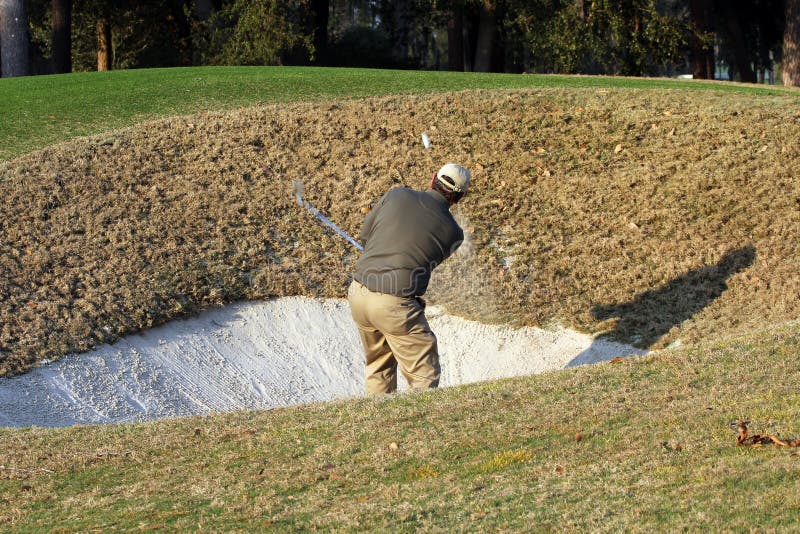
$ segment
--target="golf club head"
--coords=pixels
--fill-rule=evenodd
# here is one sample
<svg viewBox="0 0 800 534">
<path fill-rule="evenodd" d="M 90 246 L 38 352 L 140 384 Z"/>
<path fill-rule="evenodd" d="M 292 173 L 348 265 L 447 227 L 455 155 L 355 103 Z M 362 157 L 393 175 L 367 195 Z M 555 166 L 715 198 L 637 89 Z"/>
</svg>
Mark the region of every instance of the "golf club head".
<svg viewBox="0 0 800 534">
<path fill-rule="evenodd" d="M 295 196 L 297 201 L 299 205 L 303 206 L 302 196 L 304 191 L 303 189 L 303 185 L 301 180 L 293 180 L 293 187 Z"/>
</svg>

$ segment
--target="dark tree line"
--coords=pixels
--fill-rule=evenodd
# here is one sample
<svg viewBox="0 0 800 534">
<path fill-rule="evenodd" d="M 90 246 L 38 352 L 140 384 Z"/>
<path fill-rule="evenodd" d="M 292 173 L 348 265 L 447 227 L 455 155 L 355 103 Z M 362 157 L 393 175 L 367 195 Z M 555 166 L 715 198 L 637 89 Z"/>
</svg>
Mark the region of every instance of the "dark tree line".
<svg viewBox="0 0 800 534">
<path fill-rule="evenodd" d="M 624 75 L 666 75 L 687 71 L 697 78 L 718 78 L 721 63 L 736 80 L 755 82 L 771 76 L 774 63 L 781 63 L 784 84 L 800 85 L 800 0 L 243 0 L 0 0 L 0 64 L 3 76 L 162 66 L 244 64 L 349 66 L 506 72 L 576 73 Z"/>
</svg>

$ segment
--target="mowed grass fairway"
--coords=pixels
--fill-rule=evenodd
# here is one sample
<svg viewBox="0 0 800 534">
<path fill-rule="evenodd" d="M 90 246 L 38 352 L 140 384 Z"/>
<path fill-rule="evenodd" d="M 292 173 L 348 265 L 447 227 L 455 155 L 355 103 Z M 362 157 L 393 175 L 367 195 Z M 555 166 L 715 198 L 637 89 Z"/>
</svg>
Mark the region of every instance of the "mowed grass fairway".
<svg viewBox="0 0 800 534">
<path fill-rule="evenodd" d="M 787 91 L 780 87 L 737 86 L 732 84 L 690 83 L 672 80 L 647 80 L 627 78 L 486 74 L 441 72 L 311 68 L 305 67 L 205 67 L 197 68 L 154 69 L 15 78 L 2 80 L 0 90 L 0 161 L 77 136 L 94 134 L 156 118 L 193 113 L 203 110 L 219 110 L 270 102 L 283 102 L 365 97 L 386 94 L 418 94 L 481 88 L 486 89 L 544 87 L 607 87 L 709 89 L 724 92 L 753 92 L 761 94 L 781 94 Z"/>
<path fill-rule="evenodd" d="M 651 356 L 433 392 L 131 425 L 43 429 L 0 429 L 0 531 L 103 531 L 123 529 L 469 531 L 794 531 L 800 524 L 800 455 L 778 446 L 738 447 L 729 422 L 749 418 L 752 430 L 788 437 L 800 434 L 798 371 L 800 296 L 800 93 L 724 84 L 578 77 L 511 76 L 316 69 L 179 69 L 0 80 L 0 93 L 20 105 L 1 108 L 0 135 L 11 140 L 0 164 L 0 375 L 23 373 L 43 358 L 54 358 L 231 300 L 299 294 L 342 297 L 356 255 L 293 203 L 291 179 L 303 178 L 308 199 L 349 232 L 356 234 L 365 210 L 390 186 L 422 187 L 442 160 L 458 160 L 474 170 L 474 188 L 460 207 L 475 253 L 438 269 L 430 299 L 470 318 L 533 325 L 556 321 L 656 350 Z M 426 152 L 418 138 L 425 130 L 434 144 Z"/>
</svg>

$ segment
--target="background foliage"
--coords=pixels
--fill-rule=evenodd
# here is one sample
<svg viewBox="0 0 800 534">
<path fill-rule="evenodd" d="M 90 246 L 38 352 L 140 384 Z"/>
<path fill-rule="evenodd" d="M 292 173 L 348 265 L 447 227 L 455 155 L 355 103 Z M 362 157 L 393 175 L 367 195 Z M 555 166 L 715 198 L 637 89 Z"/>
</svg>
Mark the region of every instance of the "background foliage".
<svg viewBox="0 0 800 534">
<path fill-rule="evenodd" d="M 783 35 L 785 0 L 479 0 L 415 0 L 401 3 L 387 0 L 155 0 L 141 3 L 131 0 L 74 0 L 72 4 L 72 39 L 73 71 L 96 69 L 97 20 L 105 14 L 112 25 L 113 69 L 194 65 L 310 65 L 516 72 L 650 76 L 691 72 L 692 43 L 701 43 L 704 50 L 714 50 L 717 70 L 742 81 L 773 78 L 775 62 L 780 61 Z M 27 7 L 32 39 L 32 73 L 48 73 L 51 54 L 50 0 L 27 0 Z M 714 21 L 700 29 L 690 8 L 698 3 L 704 5 Z M 456 57 L 447 55 L 454 46 Z"/>
</svg>

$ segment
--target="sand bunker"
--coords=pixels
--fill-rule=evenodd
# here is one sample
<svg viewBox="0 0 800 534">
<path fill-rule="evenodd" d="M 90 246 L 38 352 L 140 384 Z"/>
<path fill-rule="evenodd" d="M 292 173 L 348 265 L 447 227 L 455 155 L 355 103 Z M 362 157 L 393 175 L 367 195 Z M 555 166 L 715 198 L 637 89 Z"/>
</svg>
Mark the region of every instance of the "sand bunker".
<svg viewBox="0 0 800 534">
<path fill-rule="evenodd" d="M 362 395 L 364 379 L 361 347 L 346 301 L 290 297 L 264 302 L 242 302 L 204 313 L 195 318 L 173 322 L 81 355 L 70 355 L 15 378 L 0 380 L 0 426 L 63 426 L 75 424 L 117 423 L 245 409 L 262 409 Z M 644 352 L 629 346 L 600 340 L 566 329 L 511 328 L 483 324 L 450 316 L 433 307 L 428 312 L 430 324 L 439 337 L 444 386 L 543 372 L 573 365 L 593 363 Z"/>
</svg>

